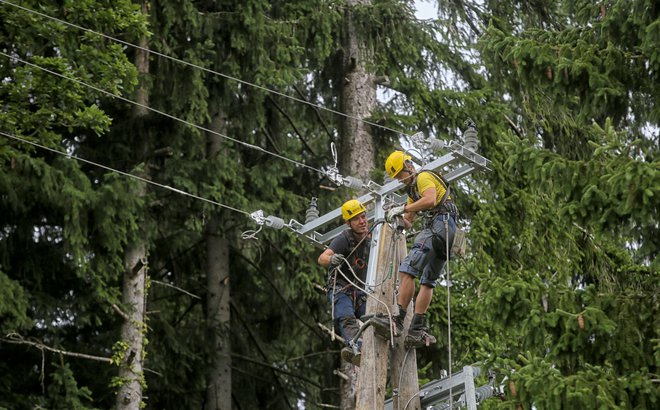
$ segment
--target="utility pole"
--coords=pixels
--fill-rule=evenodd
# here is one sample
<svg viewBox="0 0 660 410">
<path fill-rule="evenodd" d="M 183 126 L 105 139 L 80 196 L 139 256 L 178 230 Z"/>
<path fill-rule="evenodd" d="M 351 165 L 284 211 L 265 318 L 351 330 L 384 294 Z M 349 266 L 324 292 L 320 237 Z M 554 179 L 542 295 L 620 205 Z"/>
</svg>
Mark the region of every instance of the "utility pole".
<svg viewBox="0 0 660 410">
<path fill-rule="evenodd" d="M 383 409 L 385 397 L 387 370 L 390 348 L 390 342 L 374 335 L 373 327 L 369 327 L 363 334 L 361 366 L 359 370 L 355 409 Z M 394 260 L 399 259 L 399 243 L 403 242 L 405 247 L 405 236 L 396 233 L 389 225 L 385 224 L 381 229 L 378 238 L 372 237 L 372 242 L 378 241 L 377 258 L 377 275 L 378 281 L 370 283 L 373 287 L 373 291 L 367 301 L 366 315 L 379 314 L 393 315 L 396 304 L 393 299 L 398 266 L 394 266 Z M 417 384 L 417 378 L 415 373 L 415 384 Z"/>
<path fill-rule="evenodd" d="M 388 361 L 390 362 L 392 390 L 398 403 L 410 401 L 408 408 L 419 410 L 419 399 L 416 395 L 419 386 L 418 381 L 416 358 L 414 350 L 405 350 L 401 338 L 394 339 L 393 344 L 374 335 L 373 327 L 369 327 L 363 334 L 362 362 L 358 378 L 358 385 L 355 409 L 381 409 L 384 405 L 387 375 Z M 395 297 L 395 286 L 398 274 L 398 265 L 406 253 L 405 233 L 394 229 L 386 223 L 380 231 L 378 248 L 376 280 L 373 284 L 373 298 L 368 299 L 366 312 L 367 316 L 376 314 L 397 315 L 397 305 Z M 407 315 L 405 326 L 412 320 L 412 315 Z"/>
</svg>

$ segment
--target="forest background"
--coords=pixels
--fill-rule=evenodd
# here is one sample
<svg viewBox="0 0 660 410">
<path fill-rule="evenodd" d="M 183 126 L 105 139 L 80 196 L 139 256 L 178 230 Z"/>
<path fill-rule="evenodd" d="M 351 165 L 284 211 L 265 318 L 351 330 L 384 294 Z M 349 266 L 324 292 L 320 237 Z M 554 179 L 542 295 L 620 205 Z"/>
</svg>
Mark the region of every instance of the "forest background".
<svg viewBox="0 0 660 410">
<path fill-rule="evenodd" d="M 340 395 L 339 348 L 317 324 L 331 326 L 326 297 L 317 290 L 327 275 L 315 262 L 320 250 L 289 231 L 264 228 L 253 240 L 243 239 L 242 233 L 257 227 L 248 214 L 261 208 L 268 215 L 303 221 L 310 198 L 317 196 L 321 213 L 329 212 L 357 193 L 343 187 L 333 189 L 322 171 L 333 162 L 329 143 L 337 143 L 341 173 L 383 183 L 382 160 L 405 136 L 419 132 L 444 140 L 457 140 L 467 117 L 478 123 L 481 154 L 490 159 L 492 171 L 473 174 L 455 187 L 459 208 L 469 227 L 470 256 L 452 264 L 452 367 L 477 363 L 493 372 L 506 395 L 504 401 L 489 400 L 482 407 L 650 409 L 659 407 L 660 317 L 658 255 L 660 46 L 660 3 L 650 0 L 439 1 L 436 19 L 416 19 L 413 2 L 396 0 L 50 1 L 0 1 L 0 350 L 0 409 L 211 408 L 263 409 L 349 407 Z M 436 380 L 447 366 L 447 305 L 436 295 L 428 315 L 439 344 L 418 352 L 420 381 Z M 352 75 L 360 70 L 368 85 L 357 97 L 370 111 L 355 117 L 349 93 Z"/>
</svg>

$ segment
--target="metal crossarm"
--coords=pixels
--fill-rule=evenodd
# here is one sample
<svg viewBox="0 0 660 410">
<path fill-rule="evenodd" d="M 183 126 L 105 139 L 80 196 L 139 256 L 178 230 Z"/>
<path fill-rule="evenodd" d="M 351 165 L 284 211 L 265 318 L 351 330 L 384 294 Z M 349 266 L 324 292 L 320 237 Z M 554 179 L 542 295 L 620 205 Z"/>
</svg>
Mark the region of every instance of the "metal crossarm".
<svg viewBox="0 0 660 410">
<path fill-rule="evenodd" d="M 491 385 L 485 385 L 475 389 L 474 379 L 478 377 L 480 373 L 480 368 L 473 366 L 465 366 L 462 371 L 457 372 L 446 378 L 432 381 L 420 388 L 419 395 L 422 408 L 432 410 L 449 409 L 450 395 L 456 407 L 465 408 L 469 410 L 477 410 L 477 403 L 494 396 L 495 390 Z M 384 410 L 393 410 L 393 401 L 391 398 L 385 401 Z"/>
</svg>

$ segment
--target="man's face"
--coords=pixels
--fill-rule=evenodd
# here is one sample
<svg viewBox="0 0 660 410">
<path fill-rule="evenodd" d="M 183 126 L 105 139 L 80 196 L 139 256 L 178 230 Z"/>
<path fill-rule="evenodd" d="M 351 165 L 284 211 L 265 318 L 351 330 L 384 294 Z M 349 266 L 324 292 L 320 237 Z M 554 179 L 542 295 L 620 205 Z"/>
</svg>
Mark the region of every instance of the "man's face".
<svg viewBox="0 0 660 410">
<path fill-rule="evenodd" d="M 413 180 L 413 174 L 407 167 L 403 167 L 405 168 L 399 172 L 395 177 L 398 181 L 406 185 L 407 186 L 411 184 Z"/>
<path fill-rule="evenodd" d="M 348 222 L 349 226 L 355 233 L 359 235 L 363 235 L 367 233 L 369 228 L 368 223 L 368 219 L 365 211 L 364 212 L 352 218 Z"/>
</svg>

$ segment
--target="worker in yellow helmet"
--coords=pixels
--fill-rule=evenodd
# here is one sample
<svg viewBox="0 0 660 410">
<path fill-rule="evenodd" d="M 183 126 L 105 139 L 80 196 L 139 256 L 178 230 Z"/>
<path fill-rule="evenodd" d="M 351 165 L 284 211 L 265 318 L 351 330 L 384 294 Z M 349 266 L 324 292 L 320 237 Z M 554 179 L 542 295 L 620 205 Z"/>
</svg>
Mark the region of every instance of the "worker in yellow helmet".
<svg viewBox="0 0 660 410">
<path fill-rule="evenodd" d="M 415 301 L 413 318 L 404 342 L 407 348 L 421 347 L 436 342 L 435 336 L 429 334 L 425 322 L 425 314 L 431 302 L 434 288 L 442 270 L 450 255 L 446 248 L 451 248 L 456 230 L 456 220 L 458 212 L 450 192 L 450 188 L 446 180 L 436 172 L 427 170 L 417 172 L 410 156 L 402 151 L 394 151 L 388 157 L 385 164 L 386 171 L 391 178 L 396 179 L 405 185 L 408 195 L 407 203 L 395 207 L 387 211 L 386 217 L 388 221 L 402 215 L 405 227 L 410 227 L 417 213 L 424 212 L 426 218 L 424 227 L 416 237 L 410 251 L 399 267 L 400 281 L 398 299 L 399 314 L 394 317 L 395 336 L 400 336 L 403 332 L 403 326 L 406 310 L 415 293 L 415 279 L 420 278 L 420 288 Z M 389 337 L 390 324 L 388 318 L 374 318 L 374 324 L 378 335 Z"/>
<path fill-rule="evenodd" d="M 351 342 L 359 332 L 360 328 L 357 319 L 365 314 L 366 304 L 366 294 L 362 289 L 366 280 L 367 264 L 369 259 L 370 245 L 369 225 L 365 207 L 358 200 L 352 199 L 342 204 L 342 216 L 348 228 L 332 240 L 329 246 L 318 258 L 318 264 L 329 269 L 328 284 L 328 300 L 332 307 L 334 324 L 339 333 L 344 339 L 347 346 L 343 348 L 341 354 L 343 359 L 359 366 L 361 341 L 356 341 L 356 345 L 350 346 Z"/>
</svg>

